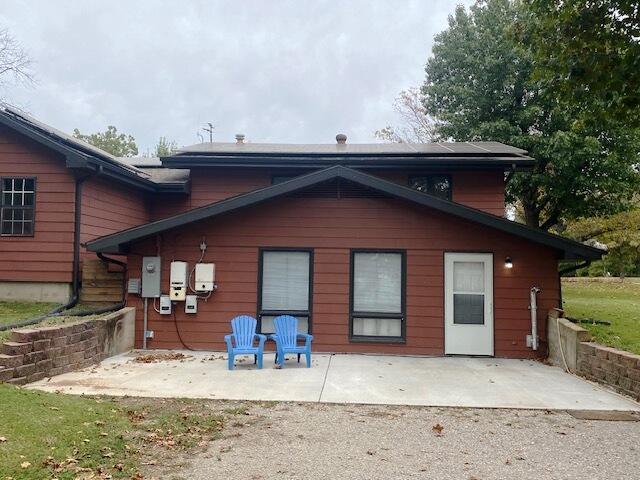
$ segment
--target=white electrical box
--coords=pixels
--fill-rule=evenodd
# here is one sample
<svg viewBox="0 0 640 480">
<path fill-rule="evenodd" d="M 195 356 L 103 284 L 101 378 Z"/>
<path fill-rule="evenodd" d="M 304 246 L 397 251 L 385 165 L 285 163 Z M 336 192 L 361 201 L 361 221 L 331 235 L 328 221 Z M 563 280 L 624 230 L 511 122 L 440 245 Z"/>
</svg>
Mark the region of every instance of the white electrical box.
<svg viewBox="0 0 640 480">
<path fill-rule="evenodd" d="M 160 304 L 159 311 L 160 309 L 160 314 L 167 315 L 171 314 L 172 312 L 172 307 L 171 298 L 167 295 L 161 295 L 160 298 Z"/>
<path fill-rule="evenodd" d="M 214 290 L 215 274 L 215 264 L 211 263 L 197 263 L 195 267 L 195 291 L 200 292 L 209 292 Z"/>
<path fill-rule="evenodd" d="M 189 314 L 193 314 L 197 313 L 197 298 L 199 298 L 195 295 L 186 295 L 185 308 L 185 313 Z"/>
<path fill-rule="evenodd" d="M 185 262 L 179 261 L 171 262 L 170 271 L 170 297 L 172 301 L 184 301 L 186 297 L 187 285 L 187 278 L 188 264 Z"/>
</svg>

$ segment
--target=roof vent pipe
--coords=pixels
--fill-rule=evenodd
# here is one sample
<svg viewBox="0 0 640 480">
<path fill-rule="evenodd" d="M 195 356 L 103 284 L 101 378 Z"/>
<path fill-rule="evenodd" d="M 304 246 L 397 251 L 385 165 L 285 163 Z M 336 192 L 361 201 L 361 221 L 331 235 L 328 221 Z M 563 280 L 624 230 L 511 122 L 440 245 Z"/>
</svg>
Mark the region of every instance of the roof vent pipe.
<svg viewBox="0 0 640 480">
<path fill-rule="evenodd" d="M 236 143 L 239 144 L 244 144 L 245 135 L 240 133 L 235 135 Z"/>
<path fill-rule="evenodd" d="M 337 134 L 336 137 L 337 144 L 342 145 L 346 144 L 347 138 L 348 137 L 344 134 Z"/>
</svg>

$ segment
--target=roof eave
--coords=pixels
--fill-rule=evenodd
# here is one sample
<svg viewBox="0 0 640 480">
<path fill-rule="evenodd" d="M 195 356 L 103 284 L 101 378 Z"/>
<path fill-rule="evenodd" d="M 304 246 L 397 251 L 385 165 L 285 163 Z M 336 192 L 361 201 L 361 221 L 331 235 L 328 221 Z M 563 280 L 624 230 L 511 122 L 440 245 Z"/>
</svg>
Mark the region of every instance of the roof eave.
<svg viewBox="0 0 640 480">
<path fill-rule="evenodd" d="M 333 166 L 320 171 L 297 177 L 291 180 L 233 197 L 170 217 L 99 238 L 87 243 L 87 248 L 92 251 L 107 253 L 125 253 L 129 243 L 175 228 L 224 213 L 233 211 L 279 197 L 331 179 L 340 177 L 380 191 L 389 195 L 431 208 L 511 234 L 545 245 L 558 251 L 563 259 L 599 259 L 605 252 L 569 239 L 525 226 L 487 213 L 414 190 L 392 182 L 341 166 Z"/>
</svg>

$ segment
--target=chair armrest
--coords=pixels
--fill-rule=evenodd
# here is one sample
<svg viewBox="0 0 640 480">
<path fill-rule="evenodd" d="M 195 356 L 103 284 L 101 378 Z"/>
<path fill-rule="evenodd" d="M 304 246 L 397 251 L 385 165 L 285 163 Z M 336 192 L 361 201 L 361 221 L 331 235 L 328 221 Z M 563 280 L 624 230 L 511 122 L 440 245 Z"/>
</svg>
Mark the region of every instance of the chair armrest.
<svg viewBox="0 0 640 480">
<path fill-rule="evenodd" d="M 267 339 L 267 336 L 263 334 L 257 334 L 256 332 L 255 337 L 259 339 L 259 348 L 262 348 Z"/>
<path fill-rule="evenodd" d="M 225 335 L 224 339 L 227 345 L 228 352 L 229 350 L 230 352 L 233 348 L 232 342 L 232 338 L 234 338 L 234 335 L 232 334 L 228 334 L 230 335 Z"/>
<path fill-rule="evenodd" d="M 305 346 L 309 346 L 311 343 L 313 339 L 313 336 L 309 334 L 308 334 L 301 333 L 297 336 L 305 339 Z"/>
</svg>

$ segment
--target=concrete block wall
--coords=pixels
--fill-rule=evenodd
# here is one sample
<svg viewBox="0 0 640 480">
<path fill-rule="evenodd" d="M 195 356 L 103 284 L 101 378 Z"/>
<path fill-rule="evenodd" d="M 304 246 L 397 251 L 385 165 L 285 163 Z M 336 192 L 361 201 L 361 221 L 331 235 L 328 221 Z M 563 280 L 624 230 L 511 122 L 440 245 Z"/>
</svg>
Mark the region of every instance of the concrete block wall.
<svg viewBox="0 0 640 480">
<path fill-rule="evenodd" d="M 97 319 L 76 324 L 12 330 L 10 340 L 0 345 L 0 381 L 20 385 L 37 381 L 49 377 L 88 367 L 101 361 L 106 357 L 130 350 L 133 346 L 135 322 L 135 310 L 129 307 Z"/>
<path fill-rule="evenodd" d="M 638 355 L 589 342 L 581 342 L 578 347 L 578 366 L 577 373 L 590 380 L 607 385 L 620 393 L 630 396 L 640 401 L 640 355 Z"/>
<path fill-rule="evenodd" d="M 640 356 L 632 353 L 590 342 L 590 336 L 587 330 L 562 317 L 564 311 L 557 309 L 549 311 L 548 322 L 549 362 L 553 364 L 564 368 L 564 362 L 566 361 L 569 371 L 595 382 L 603 384 L 619 392 L 640 401 Z"/>
</svg>

